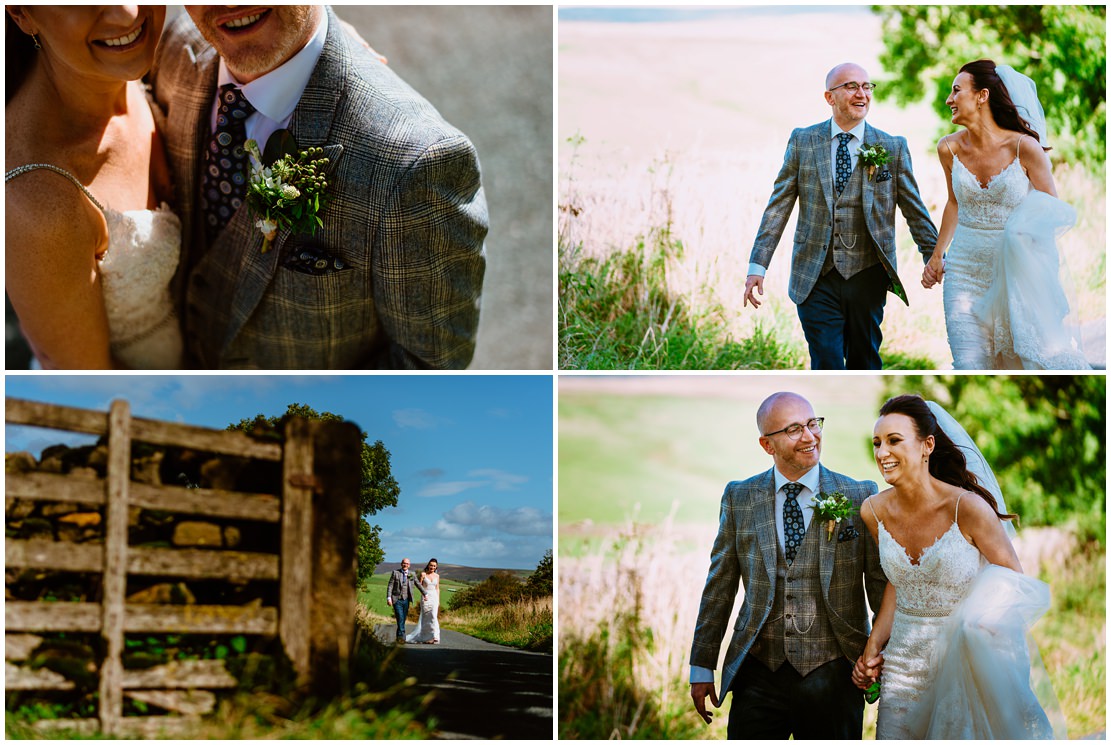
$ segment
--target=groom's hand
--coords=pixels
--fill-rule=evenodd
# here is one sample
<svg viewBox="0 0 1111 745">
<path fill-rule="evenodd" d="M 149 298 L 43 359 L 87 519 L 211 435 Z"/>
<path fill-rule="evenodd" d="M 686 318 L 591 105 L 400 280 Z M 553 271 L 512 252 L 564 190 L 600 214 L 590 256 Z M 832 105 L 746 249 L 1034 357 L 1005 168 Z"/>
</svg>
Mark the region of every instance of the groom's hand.
<svg viewBox="0 0 1111 745">
<path fill-rule="evenodd" d="M 748 275 L 746 281 L 744 300 L 744 308 L 751 302 L 754 308 L 760 307 L 761 301 L 757 300 L 753 292 L 754 288 L 762 297 L 764 293 L 763 286 L 763 277 L 759 275 Z"/>
<path fill-rule="evenodd" d="M 714 682 L 708 682 L 706 683 L 691 683 L 691 696 L 696 709 L 699 714 L 707 724 L 711 724 L 714 713 L 707 711 L 705 699 L 707 695 L 715 708 L 720 708 L 720 704 L 717 697 Z"/>
<path fill-rule="evenodd" d="M 882 654 L 874 657 L 868 660 L 864 660 L 863 655 L 858 658 L 854 665 L 852 673 L 852 682 L 858 687 L 862 689 L 866 689 L 879 678 L 882 672 L 883 657 Z"/>
<path fill-rule="evenodd" d="M 941 258 L 936 259 L 932 257 L 925 266 L 923 272 L 921 283 L 924 288 L 929 289 L 942 281 L 944 272 L 944 264 Z"/>
</svg>

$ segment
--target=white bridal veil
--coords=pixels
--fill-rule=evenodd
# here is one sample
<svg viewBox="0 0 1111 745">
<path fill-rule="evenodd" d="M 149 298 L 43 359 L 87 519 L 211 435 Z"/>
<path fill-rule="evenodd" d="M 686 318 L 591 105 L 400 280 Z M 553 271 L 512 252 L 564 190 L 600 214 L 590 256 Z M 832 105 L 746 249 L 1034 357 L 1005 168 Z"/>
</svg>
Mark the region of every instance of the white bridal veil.
<svg viewBox="0 0 1111 745">
<path fill-rule="evenodd" d="M 907 717 L 912 730 L 927 739 L 1064 739 L 1066 735 L 1064 719 L 1036 647 L 1028 632 L 1032 624 L 1049 609 L 1049 587 L 1044 582 L 986 562 L 965 597 L 951 615 L 933 655 L 933 682 Z M 1004 499 L 991 468 L 967 432 L 940 406 L 932 401 L 927 403 L 941 428 L 965 454 L 969 469 L 995 498 L 1000 512 L 1007 512 Z M 1013 539 L 1014 529 L 1007 520 L 1008 533 Z"/>
</svg>

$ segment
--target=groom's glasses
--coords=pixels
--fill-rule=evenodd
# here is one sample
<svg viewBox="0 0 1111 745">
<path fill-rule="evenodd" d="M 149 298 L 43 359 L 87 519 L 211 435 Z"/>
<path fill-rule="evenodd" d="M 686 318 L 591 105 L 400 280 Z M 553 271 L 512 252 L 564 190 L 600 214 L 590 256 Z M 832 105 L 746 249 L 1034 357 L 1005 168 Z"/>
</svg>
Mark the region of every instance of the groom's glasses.
<svg viewBox="0 0 1111 745">
<path fill-rule="evenodd" d="M 794 440 L 798 440 L 802 435 L 804 427 L 814 434 L 821 434 L 823 427 L 824 417 L 819 417 L 808 420 L 805 425 L 797 423 L 791 425 L 783 429 L 762 435 L 768 437 L 781 433 L 786 434 L 789 439 Z"/>
<path fill-rule="evenodd" d="M 862 83 L 852 82 L 848 82 L 829 89 L 831 92 L 840 88 L 844 88 L 851 93 L 855 93 L 862 88 L 866 93 L 872 93 L 876 88 L 875 84 L 868 82 Z"/>
</svg>

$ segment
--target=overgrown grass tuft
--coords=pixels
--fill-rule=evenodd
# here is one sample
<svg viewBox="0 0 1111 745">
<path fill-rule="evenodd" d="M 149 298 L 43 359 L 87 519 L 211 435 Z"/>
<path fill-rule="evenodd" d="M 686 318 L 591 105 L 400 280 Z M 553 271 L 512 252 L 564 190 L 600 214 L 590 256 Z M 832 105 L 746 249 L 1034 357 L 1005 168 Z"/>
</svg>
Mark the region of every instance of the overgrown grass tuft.
<svg viewBox="0 0 1111 745">
<path fill-rule="evenodd" d="M 441 626 L 494 643 L 537 652 L 553 653 L 553 600 L 551 596 L 537 598 L 522 599 L 503 604 L 488 606 L 470 606 L 445 612 L 441 609 Z"/>
</svg>

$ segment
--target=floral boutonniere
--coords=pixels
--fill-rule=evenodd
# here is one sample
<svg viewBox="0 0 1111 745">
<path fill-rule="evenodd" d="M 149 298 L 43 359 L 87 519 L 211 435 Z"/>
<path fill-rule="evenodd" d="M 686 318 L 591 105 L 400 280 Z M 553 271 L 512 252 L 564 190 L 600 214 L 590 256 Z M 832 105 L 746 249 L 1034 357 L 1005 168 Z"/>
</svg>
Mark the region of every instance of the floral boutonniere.
<svg viewBox="0 0 1111 745">
<path fill-rule="evenodd" d="M 256 140 L 248 139 L 244 147 L 252 157 L 246 200 L 252 215 L 257 218 L 255 224 L 264 236 L 263 253 L 269 251 L 278 231 L 286 228 L 292 232 L 310 234 L 323 223 L 319 215 L 328 200 L 324 192 L 328 185 L 322 170 L 329 160 L 322 157 L 322 148 L 314 148 L 298 151 L 291 135 L 286 130 L 278 130 L 267 144 L 265 161 Z"/>
<path fill-rule="evenodd" d="M 821 493 L 812 500 L 813 513 L 826 522 L 827 541 L 831 540 L 837 525 L 844 519 L 852 515 L 857 511 L 850 499 L 840 492 L 834 492 L 830 494 Z"/>
<path fill-rule="evenodd" d="M 858 154 L 858 158 L 868 166 L 868 177 L 870 181 L 874 177 L 876 169 L 885 165 L 889 162 L 891 157 L 889 152 L 880 144 L 873 144 L 859 149 Z"/>
</svg>

